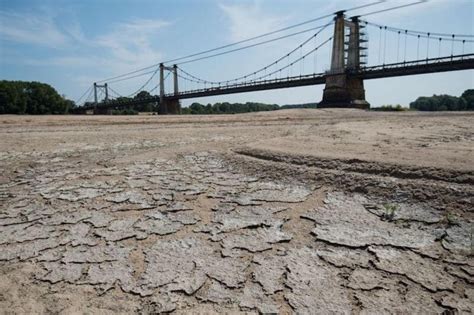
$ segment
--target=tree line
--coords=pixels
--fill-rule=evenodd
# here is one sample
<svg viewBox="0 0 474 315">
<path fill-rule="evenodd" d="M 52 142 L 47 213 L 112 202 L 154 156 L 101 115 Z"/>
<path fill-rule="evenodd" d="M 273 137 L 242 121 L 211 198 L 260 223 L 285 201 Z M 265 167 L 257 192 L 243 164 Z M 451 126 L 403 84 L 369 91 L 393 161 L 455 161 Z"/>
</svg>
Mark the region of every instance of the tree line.
<svg viewBox="0 0 474 315">
<path fill-rule="evenodd" d="M 0 80 L 0 114 L 30 114 L 34 115 L 41 114 L 65 114 L 69 113 L 74 109 L 75 105 L 73 101 L 67 99 L 63 96 L 59 95 L 57 91 L 48 84 L 36 82 L 12 81 Z"/>
<path fill-rule="evenodd" d="M 252 112 L 265 111 L 271 111 L 275 110 L 280 109 L 280 106 L 275 104 L 266 104 L 253 102 L 241 103 L 231 103 L 225 102 L 221 103 L 209 104 L 205 105 L 195 102 L 186 108 L 182 108 L 182 114 L 232 114 Z"/>
<path fill-rule="evenodd" d="M 430 97 L 418 97 L 415 101 L 410 103 L 410 109 L 422 111 L 470 111 L 474 110 L 474 89 L 468 89 L 459 97 L 447 95 L 434 95 Z"/>
<path fill-rule="evenodd" d="M 60 95 L 54 88 L 47 84 L 38 82 L 12 81 L 0 80 L 0 114 L 64 114 L 80 112 L 74 102 Z M 237 103 L 222 102 L 218 103 L 205 105 L 196 102 L 187 107 L 182 109 L 182 114 L 232 114 L 263 111 L 269 111 L 292 108 L 317 108 L 317 103 L 286 105 L 280 106 L 276 104 L 267 104 L 255 102 Z M 430 97 L 419 97 L 415 101 L 410 103 L 410 109 L 424 111 L 470 111 L 474 110 L 474 89 L 468 89 L 459 97 L 447 95 L 434 95 Z M 116 110 L 114 114 L 135 114 L 139 112 L 159 112 L 159 104 L 151 102 L 149 103 L 135 106 L 132 108 L 121 110 Z M 153 96 L 145 91 L 141 91 L 133 98 L 137 99 L 149 98 Z M 404 110 L 399 104 L 398 106 L 385 106 L 377 110 Z M 134 99 L 126 97 L 120 97 L 115 101 L 128 101 Z"/>
<path fill-rule="evenodd" d="M 119 115 L 121 114 L 128 115 L 138 114 L 138 112 L 158 112 L 159 110 L 159 105 L 153 102 L 149 102 L 151 103 L 139 104 L 132 107 L 134 108 L 129 108 L 121 110 L 115 110 L 111 113 Z M 141 91 L 136 95 L 132 98 L 133 97 L 119 97 L 115 100 L 118 102 L 125 102 L 130 101 L 136 99 L 141 99 L 154 97 L 149 92 L 145 91 Z"/>
</svg>

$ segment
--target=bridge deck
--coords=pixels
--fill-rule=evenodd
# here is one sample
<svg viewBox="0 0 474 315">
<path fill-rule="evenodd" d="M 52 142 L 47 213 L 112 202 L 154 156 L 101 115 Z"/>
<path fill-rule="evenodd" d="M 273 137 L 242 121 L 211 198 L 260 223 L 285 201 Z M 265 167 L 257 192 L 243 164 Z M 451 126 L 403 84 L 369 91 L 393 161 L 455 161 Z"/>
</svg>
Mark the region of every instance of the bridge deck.
<svg viewBox="0 0 474 315">
<path fill-rule="evenodd" d="M 358 76 L 364 79 L 374 79 L 441 72 L 474 69 L 474 54 L 460 55 L 411 61 L 367 67 L 362 68 L 355 72 L 347 71 L 352 75 Z M 290 77 L 271 80 L 257 81 L 196 90 L 184 91 L 177 94 L 166 94 L 165 98 L 170 100 L 196 98 L 210 96 L 277 89 L 314 85 L 324 84 L 327 76 L 333 75 L 338 73 L 323 73 L 317 74 Z M 159 102 L 159 96 L 154 96 L 149 98 L 136 99 L 125 102 L 112 101 L 106 104 L 99 104 L 96 108 L 120 108 L 155 102 Z M 83 107 L 85 110 L 94 108 L 94 106 Z"/>
</svg>

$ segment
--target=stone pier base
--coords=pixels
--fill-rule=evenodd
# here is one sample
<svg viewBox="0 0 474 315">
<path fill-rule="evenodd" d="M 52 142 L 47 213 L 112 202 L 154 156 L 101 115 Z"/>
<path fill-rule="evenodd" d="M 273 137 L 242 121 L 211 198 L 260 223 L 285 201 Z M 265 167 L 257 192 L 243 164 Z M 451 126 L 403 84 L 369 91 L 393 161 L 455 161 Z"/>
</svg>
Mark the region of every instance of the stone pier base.
<svg viewBox="0 0 474 315">
<path fill-rule="evenodd" d="M 106 108 L 96 108 L 93 110 L 93 114 L 96 115 L 111 115 L 112 113 L 112 109 Z"/>
<path fill-rule="evenodd" d="M 318 108 L 347 108 L 370 109 L 370 104 L 365 99 L 365 92 L 362 78 L 350 77 L 346 74 L 337 74 L 339 75 L 328 76 L 326 82 L 326 86 L 323 93 L 323 100 L 318 104 Z"/>
<path fill-rule="evenodd" d="M 161 104 L 160 102 L 159 110 L 159 114 L 161 115 L 174 114 L 180 114 L 181 112 L 181 105 L 178 99 L 174 99 L 170 100 L 164 100 Z"/>
</svg>

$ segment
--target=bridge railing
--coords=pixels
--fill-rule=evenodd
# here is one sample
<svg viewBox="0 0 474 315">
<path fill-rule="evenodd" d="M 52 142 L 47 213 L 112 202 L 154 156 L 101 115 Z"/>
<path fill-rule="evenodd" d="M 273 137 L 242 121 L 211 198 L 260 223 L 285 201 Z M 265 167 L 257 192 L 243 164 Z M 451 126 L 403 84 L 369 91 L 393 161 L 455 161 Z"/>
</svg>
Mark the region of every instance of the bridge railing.
<svg viewBox="0 0 474 315">
<path fill-rule="evenodd" d="M 468 59 L 474 59 L 474 54 L 464 54 L 462 55 L 454 55 L 442 57 L 432 58 L 427 58 L 418 60 L 408 61 L 386 64 L 379 65 L 366 67 L 361 67 L 359 71 L 368 71 L 388 69 L 408 67 L 423 65 L 430 64 L 444 63 L 449 62 L 460 61 Z"/>
<path fill-rule="evenodd" d="M 216 86 L 212 86 L 208 88 L 205 88 L 189 90 L 179 92 L 178 95 L 184 95 L 193 93 L 207 92 L 214 91 L 218 91 L 243 87 L 262 85 L 269 84 L 273 84 L 285 82 L 297 81 L 299 80 L 316 78 L 321 77 L 325 75 L 324 73 L 313 73 L 315 74 L 310 74 L 294 76 L 289 76 L 282 78 L 278 78 L 262 80 L 255 80 L 223 85 Z M 177 96 L 173 93 L 165 94 L 165 97 L 170 97 Z"/>
<path fill-rule="evenodd" d="M 178 95 L 183 95 L 208 92 L 213 91 L 220 91 L 230 89 L 276 83 L 288 82 L 306 79 L 321 77 L 327 75 L 333 75 L 342 74 L 346 72 L 355 72 L 372 71 L 377 70 L 399 68 L 415 66 L 427 64 L 432 64 L 457 61 L 474 58 L 474 54 L 465 54 L 463 55 L 456 55 L 443 57 L 423 59 L 396 63 L 385 64 L 374 66 L 366 66 L 356 70 L 347 70 L 331 71 L 329 70 L 324 73 L 319 73 L 302 75 L 280 78 L 261 80 L 255 80 L 223 85 L 213 86 L 205 88 L 188 90 L 179 92 Z M 175 93 L 169 93 L 164 95 L 167 97 L 175 97 Z"/>
</svg>

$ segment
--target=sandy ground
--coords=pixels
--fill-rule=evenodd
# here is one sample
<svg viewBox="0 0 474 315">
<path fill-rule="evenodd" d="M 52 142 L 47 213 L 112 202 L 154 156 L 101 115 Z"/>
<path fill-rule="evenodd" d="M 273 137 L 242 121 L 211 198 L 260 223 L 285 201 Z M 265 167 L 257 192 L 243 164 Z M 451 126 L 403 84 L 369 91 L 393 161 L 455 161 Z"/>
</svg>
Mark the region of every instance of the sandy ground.
<svg viewBox="0 0 474 315">
<path fill-rule="evenodd" d="M 355 110 L 310 110 L 302 109 L 237 115 L 209 116 L 41 116 L 0 116 L 0 313 L 10 314 L 23 313 L 198 313 L 441 313 L 445 311 L 474 313 L 474 113 L 378 113 Z"/>
</svg>

